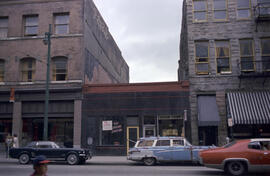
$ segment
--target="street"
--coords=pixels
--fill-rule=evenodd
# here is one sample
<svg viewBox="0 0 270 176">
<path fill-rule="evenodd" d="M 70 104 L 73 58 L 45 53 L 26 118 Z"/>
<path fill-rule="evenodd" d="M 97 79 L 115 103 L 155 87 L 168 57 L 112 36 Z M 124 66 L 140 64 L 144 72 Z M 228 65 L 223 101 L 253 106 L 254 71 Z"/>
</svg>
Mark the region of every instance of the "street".
<svg viewBox="0 0 270 176">
<path fill-rule="evenodd" d="M 187 176 L 218 176 L 216 175 L 224 176 L 226 175 L 223 171 L 214 169 L 207 168 L 202 166 L 196 166 L 178 163 L 170 164 L 161 164 L 154 166 L 147 166 L 126 160 L 125 157 L 108 157 L 95 157 L 90 160 L 89 159 L 85 165 L 79 165 L 71 166 L 61 162 L 55 163 L 50 163 L 48 166 L 48 176 L 85 176 L 94 175 L 103 176 L 107 175 L 114 176 L 126 175 L 131 176 L 159 176 L 163 175 L 170 176 L 180 175 Z M 0 176 L 11 176 L 30 175 L 33 171 L 31 164 L 26 165 L 22 165 L 18 164 L 17 160 L 11 159 L 7 159 L 1 158 L 0 163 Z M 266 176 L 270 174 L 249 174 L 249 176 L 263 175 Z"/>
</svg>

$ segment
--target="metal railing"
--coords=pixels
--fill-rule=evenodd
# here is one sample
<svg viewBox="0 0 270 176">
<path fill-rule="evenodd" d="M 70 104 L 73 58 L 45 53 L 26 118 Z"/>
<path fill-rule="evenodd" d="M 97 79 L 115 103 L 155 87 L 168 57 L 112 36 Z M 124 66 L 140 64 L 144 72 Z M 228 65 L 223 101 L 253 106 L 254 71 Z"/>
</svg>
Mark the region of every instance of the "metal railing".
<svg viewBox="0 0 270 176">
<path fill-rule="evenodd" d="M 262 2 L 258 2 L 256 6 L 254 8 L 254 13 L 256 18 L 259 19 L 257 18 L 264 19 L 262 18 L 270 19 L 270 1 L 260 1 Z"/>
</svg>

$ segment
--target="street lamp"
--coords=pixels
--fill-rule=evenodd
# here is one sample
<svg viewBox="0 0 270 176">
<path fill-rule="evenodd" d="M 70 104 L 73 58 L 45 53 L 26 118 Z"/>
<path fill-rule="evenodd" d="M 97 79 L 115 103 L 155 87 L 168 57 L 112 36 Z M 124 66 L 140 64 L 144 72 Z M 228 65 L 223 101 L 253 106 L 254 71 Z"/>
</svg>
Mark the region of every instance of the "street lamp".
<svg viewBox="0 0 270 176">
<path fill-rule="evenodd" d="M 51 28 L 51 24 L 49 24 L 49 32 L 46 32 L 44 37 L 43 42 L 45 45 L 48 45 L 47 62 L 46 82 L 45 99 L 45 103 L 44 120 L 43 139 L 44 141 L 48 140 L 48 114 L 49 96 L 49 91 L 50 73 L 50 57 L 51 41 L 51 37 L 52 33 Z"/>
</svg>

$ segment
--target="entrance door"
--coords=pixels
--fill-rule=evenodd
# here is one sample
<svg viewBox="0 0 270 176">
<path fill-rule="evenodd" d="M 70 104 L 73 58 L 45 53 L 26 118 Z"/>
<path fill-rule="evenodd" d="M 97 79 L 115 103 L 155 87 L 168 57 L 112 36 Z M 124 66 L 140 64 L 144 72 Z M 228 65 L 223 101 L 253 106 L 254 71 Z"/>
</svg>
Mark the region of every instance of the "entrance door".
<svg viewBox="0 0 270 176">
<path fill-rule="evenodd" d="M 139 127 L 135 126 L 136 127 L 127 127 L 127 153 L 129 149 L 135 146 L 137 139 L 138 141 L 139 135 Z"/>
</svg>

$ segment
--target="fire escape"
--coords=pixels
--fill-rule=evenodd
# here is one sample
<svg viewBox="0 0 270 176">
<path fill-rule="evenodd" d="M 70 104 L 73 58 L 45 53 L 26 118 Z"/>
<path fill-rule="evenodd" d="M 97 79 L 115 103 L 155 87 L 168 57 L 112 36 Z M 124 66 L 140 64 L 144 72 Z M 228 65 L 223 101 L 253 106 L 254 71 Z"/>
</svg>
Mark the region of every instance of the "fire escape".
<svg viewBox="0 0 270 176">
<path fill-rule="evenodd" d="M 259 78 L 264 78 L 263 85 L 268 77 L 270 77 L 270 50 L 269 52 L 267 48 L 267 53 L 262 54 L 261 59 L 259 60 L 249 61 L 245 61 L 241 60 L 238 65 L 239 69 L 239 75 L 240 81 L 241 83 L 241 78 L 256 78 L 261 77 Z M 256 27 L 256 32 L 261 32 L 259 31 L 258 30 L 258 26 L 262 27 L 262 30 L 264 26 L 266 27 L 270 25 L 270 0 L 258 0 L 257 4 L 254 8 L 254 15 Z"/>
</svg>

